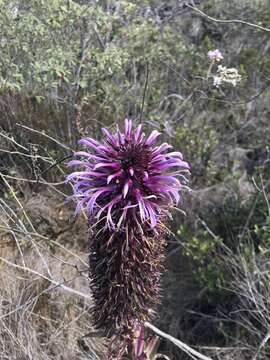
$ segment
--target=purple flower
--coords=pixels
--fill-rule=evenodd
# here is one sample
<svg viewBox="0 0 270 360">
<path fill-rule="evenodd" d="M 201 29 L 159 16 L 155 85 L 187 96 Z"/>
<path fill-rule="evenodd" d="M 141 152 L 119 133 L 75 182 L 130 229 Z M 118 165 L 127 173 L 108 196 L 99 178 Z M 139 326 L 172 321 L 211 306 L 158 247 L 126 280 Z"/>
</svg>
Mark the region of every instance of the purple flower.
<svg viewBox="0 0 270 360">
<path fill-rule="evenodd" d="M 219 51 L 221 50 L 216 49 L 214 50 L 208 51 L 207 56 L 208 54 L 208 56 L 211 60 L 219 62 L 219 61 L 223 59 L 223 56 L 221 52 Z"/>
<path fill-rule="evenodd" d="M 113 229 L 124 229 L 131 220 L 135 224 L 145 225 L 154 228 L 170 207 L 177 203 L 179 199 L 179 192 L 185 179 L 183 172 L 187 172 L 189 165 L 184 161 L 181 152 L 170 152 L 171 146 L 165 143 L 158 146 L 154 145 L 160 134 L 156 129 L 147 137 L 142 133 L 140 124 L 136 129 L 132 130 L 132 121 L 126 118 L 124 133 L 119 130 L 114 134 L 110 134 L 104 127 L 102 130 L 106 140 L 102 143 L 90 138 L 81 139 L 79 143 L 86 146 L 87 151 L 79 151 L 74 154 L 82 159 L 69 161 L 69 166 L 80 166 L 83 171 L 76 171 L 67 176 L 67 181 L 73 182 L 74 195 L 78 198 L 77 212 L 83 205 L 92 221 L 97 221 L 106 218 L 106 227 Z"/>
<path fill-rule="evenodd" d="M 186 182 L 185 173 L 189 173 L 189 164 L 184 161 L 181 152 L 171 151 L 171 146 L 166 143 L 155 145 L 160 133 L 155 130 L 146 137 L 142 132 L 141 125 L 132 130 L 132 120 L 126 119 L 123 133 L 118 129 L 113 135 L 103 128 L 104 140 L 99 142 L 91 138 L 86 138 L 79 141 L 87 150 L 74 153 L 80 159 L 70 161 L 68 166 L 78 166 L 82 169 L 69 174 L 66 180 L 72 184 L 75 196 L 78 200 L 76 212 L 82 207 L 86 208 L 90 229 L 90 253 L 89 258 L 90 284 L 94 301 L 92 312 L 94 325 L 111 339 L 109 358 L 119 359 L 128 350 L 139 359 L 144 359 L 144 350 L 143 331 L 138 338 L 138 324 L 142 331 L 144 322 L 149 320 L 153 317 L 155 305 L 159 302 L 160 278 L 163 268 L 165 239 L 165 228 L 164 224 L 168 210 L 179 202 L 179 193 Z"/>
</svg>

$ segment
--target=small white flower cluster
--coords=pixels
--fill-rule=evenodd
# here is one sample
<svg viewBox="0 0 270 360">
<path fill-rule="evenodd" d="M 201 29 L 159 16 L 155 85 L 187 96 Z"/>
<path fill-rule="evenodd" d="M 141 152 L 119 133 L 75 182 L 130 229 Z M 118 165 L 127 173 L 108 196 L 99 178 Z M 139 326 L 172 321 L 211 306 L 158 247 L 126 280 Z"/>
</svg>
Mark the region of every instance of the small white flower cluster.
<svg viewBox="0 0 270 360">
<path fill-rule="evenodd" d="M 217 71 L 217 75 L 213 75 L 213 85 L 217 87 L 223 83 L 228 83 L 234 85 L 232 86 L 236 86 L 239 81 L 241 81 L 241 76 L 236 68 L 226 68 L 228 67 L 222 65 L 218 65 Z M 224 58 L 220 50 L 216 49 L 212 50 L 207 53 L 208 56 L 212 62 L 209 68 L 208 74 L 210 74 L 213 64 L 220 61 Z"/>
<path fill-rule="evenodd" d="M 236 86 L 239 81 L 241 81 L 241 76 L 236 68 L 228 68 L 225 66 L 219 65 L 217 71 L 217 73 L 218 75 L 213 76 L 214 82 L 213 81 L 214 86 L 218 87 L 222 82 L 231 84 L 234 86 Z"/>
<path fill-rule="evenodd" d="M 223 56 L 221 52 L 219 51 L 221 50 L 216 49 L 214 50 L 208 51 L 208 53 L 207 54 L 209 58 L 213 61 L 219 62 L 219 61 L 223 59 Z"/>
</svg>

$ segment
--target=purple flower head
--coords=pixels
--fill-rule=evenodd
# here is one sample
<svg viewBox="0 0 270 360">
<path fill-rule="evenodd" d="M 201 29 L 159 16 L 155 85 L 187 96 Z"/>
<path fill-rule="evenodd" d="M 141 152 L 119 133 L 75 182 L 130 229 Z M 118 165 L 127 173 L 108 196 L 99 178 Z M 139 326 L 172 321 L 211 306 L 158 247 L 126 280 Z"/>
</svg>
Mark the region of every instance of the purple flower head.
<svg viewBox="0 0 270 360">
<path fill-rule="evenodd" d="M 179 199 L 179 192 L 186 180 L 183 173 L 188 172 L 189 166 L 184 160 L 180 152 L 171 151 L 171 146 L 166 143 L 155 145 L 160 133 L 156 130 L 152 131 L 148 137 L 142 133 L 141 125 L 132 130 L 132 120 L 126 119 L 123 133 L 119 129 L 113 134 L 103 127 L 104 140 L 99 142 L 91 138 L 84 138 L 78 142 L 86 147 L 86 151 L 79 151 L 73 154 L 81 159 L 69 161 L 69 166 L 79 166 L 83 170 L 73 172 L 67 177 L 67 181 L 73 184 L 74 195 L 78 200 L 76 212 L 83 206 L 93 222 L 105 220 L 105 227 L 111 230 L 121 230 L 132 224 L 143 226 L 154 229 L 159 221 L 166 213 L 171 206 L 176 205 Z"/>
</svg>

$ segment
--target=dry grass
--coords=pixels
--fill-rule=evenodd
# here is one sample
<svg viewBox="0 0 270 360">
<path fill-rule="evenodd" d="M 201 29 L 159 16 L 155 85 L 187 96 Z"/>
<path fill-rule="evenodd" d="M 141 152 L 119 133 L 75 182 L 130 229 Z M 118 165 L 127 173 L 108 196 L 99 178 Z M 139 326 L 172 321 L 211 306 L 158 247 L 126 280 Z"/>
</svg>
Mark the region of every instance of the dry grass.
<svg viewBox="0 0 270 360">
<path fill-rule="evenodd" d="M 87 235 L 83 226 L 84 219 L 74 220 L 71 207 L 48 194 L 34 196 L 28 201 L 19 198 L 10 187 L 8 199 L 1 199 L 0 224 L 0 354 L 0 359 L 17 360 L 78 359 L 102 359 L 102 339 L 85 335 L 93 332 L 89 311 L 92 303 L 89 291 L 88 277 L 86 237 Z"/>
</svg>

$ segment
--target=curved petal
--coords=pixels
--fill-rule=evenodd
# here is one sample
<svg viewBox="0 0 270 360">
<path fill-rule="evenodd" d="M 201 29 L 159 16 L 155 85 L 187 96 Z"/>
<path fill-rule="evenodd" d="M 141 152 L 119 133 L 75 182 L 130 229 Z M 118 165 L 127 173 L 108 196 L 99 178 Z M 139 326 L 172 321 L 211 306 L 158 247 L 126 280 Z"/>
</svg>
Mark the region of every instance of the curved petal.
<svg viewBox="0 0 270 360">
<path fill-rule="evenodd" d="M 156 130 L 154 130 L 145 141 L 145 145 L 149 145 L 148 146 L 153 144 L 157 138 L 161 133 Z"/>
</svg>

